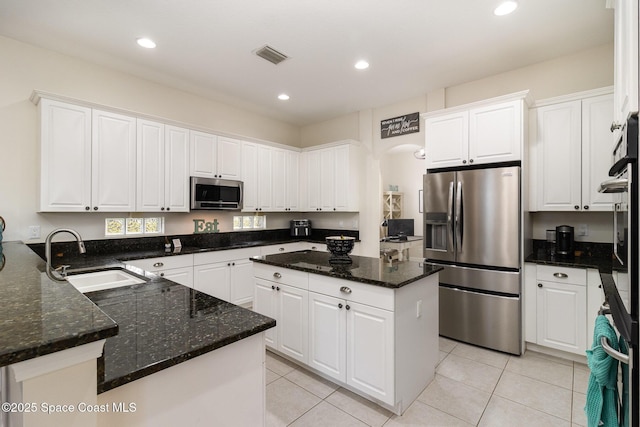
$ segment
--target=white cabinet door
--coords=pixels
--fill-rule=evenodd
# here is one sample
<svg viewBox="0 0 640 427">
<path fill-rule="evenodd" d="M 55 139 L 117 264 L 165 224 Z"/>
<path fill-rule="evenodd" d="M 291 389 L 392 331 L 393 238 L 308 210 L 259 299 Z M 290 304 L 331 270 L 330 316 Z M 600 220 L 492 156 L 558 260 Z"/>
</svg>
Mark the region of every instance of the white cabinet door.
<svg viewBox="0 0 640 427">
<path fill-rule="evenodd" d="M 279 313 L 278 295 L 276 289 L 275 283 L 259 278 L 254 278 L 255 286 L 254 290 L 253 311 L 272 318 L 276 320 L 276 327 L 268 329 L 265 333 L 265 343 L 269 348 L 277 349 L 277 331 L 280 326 L 278 317 Z"/>
<path fill-rule="evenodd" d="M 230 138 L 222 137 L 217 137 L 217 176 L 224 179 L 242 180 L 242 141 Z"/>
<path fill-rule="evenodd" d="M 351 207 L 351 197 L 357 197 L 357 194 L 351 194 L 352 189 L 349 185 L 350 180 L 355 178 L 350 175 L 350 147 L 347 145 L 334 147 L 334 181 L 334 206 L 333 210 L 338 211 L 349 211 Z"/>
<path fill-rule="evenodd" d="M 258 169 L 257 171 L 258 159 L 257 144 L 247 142 L 243 142 L 242 147 L 242 173 L 244 186 L 243 189 L 243 211 L 256 211 L 258 208 Z"/>
<path fill-rule="evenodd" d="M 268 211 L 272 209 L 273 193 L 272 177 L 273 171 L 272 154 L 272 150 L 270 147 L 258 145 L 257 150 L 257 165 L 258 187 L 258 191 L 257 195 L 258 201 L 258 211 Z"/>
<path fill-rule="evenodd" d="M 240 305 L 251 303 L 253 299 L 254 290 L 253 275 L 253 262 L 247 259 L 245 260 L 241 260 L 233 261 L 230 271 L 230 301 L 235 304 Z"/>
<path fill-rule="evenodd" d="M 93 211 L 112 212 L 128 212 L 135 211 L 136 173 L 136 118 L 105 111 L 92 110 L 92 207 Z"/>
<path fill-rule="evenodd" d="M 316 211 L 320 210 L 321 190 L 321 154 L 320 150 L 314 150 L 305 153 L 306 177 L 306 190 L 307 210 L 312 211 Z"/>
<path fill-rule="evenodd" d="M 583 355 L 586 349 L 586 323 L 587 315 L 586 311 L 587 291 L 586 286 L 543 281 L 539 280 L 537 295 L 537 343 L 548 347 Z"/>
<path fill-rule="evenodd" d="M 217 165 L 217 136 L 199 131 L 190 131 L 190 176 L 212 178 L 218 178 Z"/>
<path fill-rule="evenodd" d="M 294 287 L 281 284 L 277 284 L 276 288 L 278 295 L 279 311 L 279 315 L 277 319 L 278 341 L 278 350 L 290 357 L 304 363 L 308 363 L 308 291 Z"/>
<path fill-rule="evenodd" d="M 331 211 L 335 210 L 335 197 L 336 175 L 336 154 L 333 148 L 320 150 L 320 210 L 325 211 Z"/>
<path fill-rule="evenodd" d="M 536 140 L 530 143 L 536 144 L 538 156 L 537 185 L 537 210 L 570 211 L 580 210 L 581 200 L 581 101 L 572 101 L 537 108 Z"/>
<path fill-rule="evenodd" d="M 521 159 L 522 123 L 522 101 L 518 100 L 469 110 L 469 164 L 482 164 L 499 162 L 516 161 Z"/>
<path fill-rule="evenodd" d="M 227 262 L 213 264 L 199 265 L 194 266 L 194 288 L 199 291 L 226 301 L 230 301 L 230 289 L 229 285 L 230 281 L 230 268 Z"/>
<path fill-rule="evenodd" d="M 394 373 L 395 366 L 394 353 L 394 316 L 393 312 L 365 305 L 347 301 L 347 372 L 347 384 L 352 386 L 388 404 L 393 405 L 395 396 Z"/>
<path fill-rule="evenodd" d="M 137 121 L 137 178 L 136 211 L 140 212 L 157 211 L 164 210 L 165 186 L 165 125 L 161 123 L 141 119 Z"/>
<path fill-rule="evenodd" d="M 54 101 L 42 98 L 39 103 L 40 123 L 41 160 L 40 193 L 40 211 L 81 212 L 91 210 L 91 109 L 61 102 Z"/>
<path fill-rule="evenodd" d="M 286 178 L 285 182 L 286 206 L 288 211 L 297 211 L 300 206 L 299 202 L 300 182 L 300 169 L 299 165 L 300 161 L 300 154 L 297 152 L 289 150 L 285 150 L 285 162 Z"/>
<path fill-rule="evenodd" d="M 605 95 L 596 97 L 587 98 L 582 101 L 582 210 L 613 211 L 613 194 L 599 193 L 597 190 L 600 183 L 609 179 L 608 171 L 611 166 L 613 143 L 609 128 L 613 118 L 613 95 Z"/>
<path fill-rule="evenodd" d="M 287 185 L 287 179 L 288 178 L 286 171 L 286 154 L 285 150 L 279 149 L 272 149 L 272 202 L 271 211 L 283 211 L 287 210 L 287 199 L 286 195 Z"/>
<path fill-rule="evenodd" d="M 190 198 L 189 179 L 189 129 L 166 125 L 165 130 L 165 154 L 164 177 L 165 182 L 164 207 L 167 211 L 178 212 L 188 212 L 190 208 L 189 203 Z"/>
<path fill-rule="evenodd" d="M 425 120 L 425 141 L 426 165 L 427 169 L 456 166 L 461 166 L 466 163 L 468 158 L 469 124 L 469 117 L 468 112 L 464 111 L 441 116 L 429 118 Z"/>
<path fill-rule="evenodd" d="M 185 267 L 183 268 L 171 269 L 158 271 L 158 274 L 162 277 L 188 287 L 193 288 L 193 267 Z"/>
<path fill-rule="evenodd" d="M 342 382 L 346 382 L 346 305 L 344 300 L 312 292 L 309 292 L 309 365 L 321 372 Z"/>
</svg>

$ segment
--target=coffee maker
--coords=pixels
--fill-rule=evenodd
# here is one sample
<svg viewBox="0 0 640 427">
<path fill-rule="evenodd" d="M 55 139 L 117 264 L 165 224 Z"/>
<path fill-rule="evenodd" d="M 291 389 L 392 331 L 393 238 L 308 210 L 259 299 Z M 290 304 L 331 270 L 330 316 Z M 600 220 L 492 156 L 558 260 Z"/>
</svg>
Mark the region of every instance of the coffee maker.
<svg viewBox="0 0 640 427">
<path fill-rule="evenodd" d="M 290 235 L 293 237 L 307 237 L 311 235 L 311 221 L 308 219 L 296 219 L 290 221 Z"/>
<path fill-rule="evenodd" d="M 574 255 L 574 228 L 570 226 L 566 225 L 556 226 L 556 255 L 561 258 L 572 258 Z"/>
</svg>

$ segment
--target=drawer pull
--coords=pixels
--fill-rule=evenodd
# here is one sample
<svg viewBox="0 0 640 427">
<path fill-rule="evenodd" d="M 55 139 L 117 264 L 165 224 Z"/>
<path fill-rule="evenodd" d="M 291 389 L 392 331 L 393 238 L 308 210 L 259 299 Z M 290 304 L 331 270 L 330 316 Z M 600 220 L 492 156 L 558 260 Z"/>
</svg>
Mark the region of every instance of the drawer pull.
<svg viewBox="0 0 640 427">
<path fill-rule="evenodd" d="M 282 252 L 285 251 L 285 248 L 281 247 L 282 248 L 277 249 Z"/>
<path fill-rule="evenodd" d="M 339 303 L 338 306 L 339 309 L 342 309 L 343 308 L 343 304 L 341 303 Z"/>
<path fill-rule="evenodd" d="M 277 272 L 273 273 L 273 277 L 277 279 L 279 279 L 283 276 L 280 274 L 282 273 Z"/>
<path fill-rule="evenodd" d="M 568 275 L 564 273 L 559 273 L 560 272 L 556 273 L 553 273 L 554 277 L 559 278 L 568 278 Z"/>
<path fill-rule="evenodd" d="M 352 292 L 352 290 L 348 287 L 344 286 L 340 288 L 340 291 L 347 294 L 351 294 Z"/>
<path fill-rule="evenodd" d="M 152 265 L 155 267 L 161 267 L 165 265 L 161 262 L 157 262 Z"/>
</svg>

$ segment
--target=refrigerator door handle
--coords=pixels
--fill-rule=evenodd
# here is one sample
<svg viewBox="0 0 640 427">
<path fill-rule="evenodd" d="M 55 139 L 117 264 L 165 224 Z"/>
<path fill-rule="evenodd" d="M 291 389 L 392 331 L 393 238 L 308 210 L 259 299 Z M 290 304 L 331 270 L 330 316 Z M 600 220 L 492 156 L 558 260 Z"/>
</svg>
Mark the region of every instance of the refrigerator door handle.
<svg viewBox="0 0 640 427">
<path fill-rule="evenodd" d="M 447 213 L 447 228 L 449 236 L 450 242 L 451 240 L 453 247 L 452 249 L 455 253 L 454 229 L 453 213 L 454 195 L 454 183 L 450 181 L 449 186 L 448 204 Z"/>
<path fill-rule="evenodd" d="M 462 218 L 462 182 L 458 181 L 457 186 L 456 195 L 455 218 L 456 249 L 457 252 L 461 252 L 463 239 Z"/>
</svg>

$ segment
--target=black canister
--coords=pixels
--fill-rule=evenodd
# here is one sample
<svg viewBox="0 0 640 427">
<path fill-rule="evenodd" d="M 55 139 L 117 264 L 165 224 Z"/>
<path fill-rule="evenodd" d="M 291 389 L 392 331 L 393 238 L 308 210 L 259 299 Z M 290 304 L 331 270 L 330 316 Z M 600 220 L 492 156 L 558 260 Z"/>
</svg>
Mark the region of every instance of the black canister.
<svg viewBox="0 0 640 427">
<path fill-rule="evenodd" d="M 566 225 L 556 226 L 556 256 L 564 258 L 570 258 L 574 256 L 574 228 L 570 226 Z"/>
</svg>

